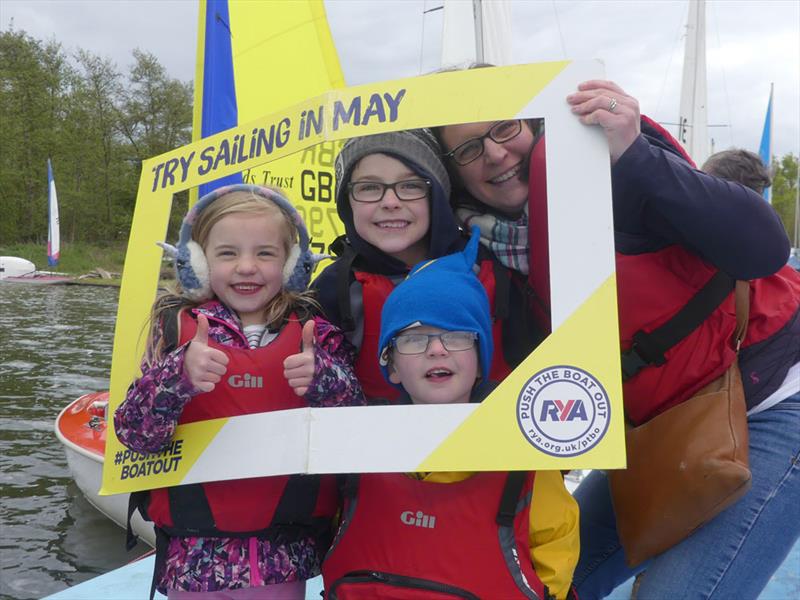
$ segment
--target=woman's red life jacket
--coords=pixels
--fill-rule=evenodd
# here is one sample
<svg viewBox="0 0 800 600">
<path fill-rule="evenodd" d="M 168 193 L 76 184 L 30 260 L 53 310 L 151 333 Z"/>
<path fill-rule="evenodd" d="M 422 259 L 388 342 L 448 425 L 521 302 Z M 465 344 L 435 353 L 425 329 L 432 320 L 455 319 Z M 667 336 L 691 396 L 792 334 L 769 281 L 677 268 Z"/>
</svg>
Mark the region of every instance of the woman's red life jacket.
<svg viewBox="0 0 800 600">
<path fill-rule="evenodd" d="M 510 473 L 486 472 L 475 474 L 460 482 L 436 483 L 421 481 L 402 474 L 366 474 L 350 477 L 345 487 L 345 502 L 339 531 L 321 567 L 328 600 L 359 600 L 389 598 L 399 600 L 471 598 L 549 598 L 548 592 L 535 571 L 529 555 L 529 513 L 535 473 Z M 481 549 L 477 553 L 464 548 Z"/>
<path fill-rule="evenodd" d="M 528 207 L 529 211 L 528 226 L 529 264 L 528 282 L 537 300 L 530 303 L 531 310 L 537 322 L 544 331 L 549 334 L 551 330 L 550 300 L 549 245 L 549 232 L 547 198 L 546 167 L 545 155 L 546 153 L 545 136 L 541 135 L 534 143 L 529 160 L 528 187 Z"/>
<path fill-rule="evenodd" d="M 231 537 L 225 534 L 264 533 L 269 527 L 287 525 L 314 525 L 335 515 L 337 499 L 334 477 L 293 475 L 221 481 L 152 490 L 146 508 L 147 516 L 171 535 L 195 535 L 209 537 Z M 230 358 L 225 375 L 212 392 L 195 395 L 184 408 L 178 424 L 189 423 L 218 418 L 305 407 L 307 403 L 293 392 L 283 374 L 283 362 L 285 358 L 300 351 L 302 326 L 293 314 L 274 341 L 266 346 L 251 350 L 220 345 L 209 339 L 209 345 L 222 351 Z M 184 344 L 194 337 L 197 325 L 195 319 L 186 311 L 181 311 L 179 343 Z M 247 452 L 246 440 L 242 442 L 241 452 Z"/>
<path fill-rule="evenodd" d="M 384 399 L 394 403 L 400 398 L 400 391 L 385 380 L 378 363 L 381 311 L 388 296 L 395 287 L 392 281 L 386 276 L 360 271 L 354 271 L 355 278 L 362 285 L 363 319 L 363 337 L 360 350 L 354 366 L 357 377 L 368 400 Z M 502 354 L 502 321 L 493 318 L 492 332 L 495 350 L 489 375 L 492 381 L 502 381 L 511 371 Z M 491 315 L 495 315 L 495 278 L 492 260 L 485 260 L 480 263 L 478 276 L 489 298 Z"/>
<path fill-rule="evenodd" d="M 643 369 L 623 384 L 626 414 L 636 423 L 641 423 L 690 397 L 725 371 L 735 359 L 736 352 L 732 342 L 736 322 L 734 301 L 732 292 L 700 326 L 666 352 L 664 364 Z M 617 284 L 621 348 L 624 352 L 631 347 L 634 334 L 641 330 L 649 333 L 670 319 L 717 273 L 717 269 L 681 246 L 673 245 L 658 251 L 635 255 L 616 254 Z M 785 326 L 798 310 L 800 303 L 800 277 L 786 266 L 773 275 L 750 282 L 750 315 L 747 334 L 742 347 L 746 347 L 769 338 Z"/>
</svg>

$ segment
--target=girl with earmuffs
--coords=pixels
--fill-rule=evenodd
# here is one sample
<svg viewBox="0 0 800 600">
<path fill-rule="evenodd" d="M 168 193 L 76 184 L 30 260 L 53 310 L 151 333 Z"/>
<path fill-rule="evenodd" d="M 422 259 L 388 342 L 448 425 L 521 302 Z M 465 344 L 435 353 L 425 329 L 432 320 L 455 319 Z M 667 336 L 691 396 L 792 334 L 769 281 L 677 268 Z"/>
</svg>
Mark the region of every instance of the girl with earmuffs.
<svg viewBox="0 0 800 600">
<path fill-rule="evenodd" d="M 354 351 L 338 329 L 317 315 L 318 306 L 306 290 L 314 258 L 308 248 L 308 236 L 300 215 L 277 190 L 251 185 L 235 185 L 218 189 L 200 199 L 184 218 L 177 249 L 164 245 L 174 255 L 180 293 L 159 298 L 153 308 L 151 331 L 141 377 L 134 382 L 114 416 L 115 434 L 126 447 L 140 453 L 157 453 L 169 444 L 177 425 L 210 419 L 308 406 L 340 406 L 364 404 L 363 395 L 351 368 Z M 304 598 L 306 580 L 319 574 L 320 564 L 330 538 L 330 523 L 337 506 L 333 477 L 295 475 L 212 482 L 152 490 L 133 499 L 135 506 L 156 525 L 157 547 L 154 586 L 170 598 Z M 241 451 L 248 452 L 245 439 Z"/>
</svg>

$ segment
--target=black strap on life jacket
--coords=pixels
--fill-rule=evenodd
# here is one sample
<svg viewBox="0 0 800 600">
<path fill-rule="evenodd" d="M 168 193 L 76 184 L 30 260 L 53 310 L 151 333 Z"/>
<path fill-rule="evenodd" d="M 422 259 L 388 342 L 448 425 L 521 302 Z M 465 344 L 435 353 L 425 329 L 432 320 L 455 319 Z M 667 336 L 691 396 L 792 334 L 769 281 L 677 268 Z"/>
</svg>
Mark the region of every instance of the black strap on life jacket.
<svg viewBox="0 0 800 600">
<path fill-rule="evenodd" d="M 201 483 L 173 486 L 166 488 L 170 515 L 174 524 L 169 531 L 180 532 L 182 536 L 201 536 L 208 537 L 207 533 L 215 530 L 215 524 L 211 508 Z"/>
<path fill-rule="evenodd" d="M 146 506 L 149 496 L 149 491 L 137 491 L 130 494 L 128 504 L 126 526 L 126 550 L 129 551 L 133 549 L 138 542 L 138 536 L 134 534 L 131 524 L 131 520 L 134 512 L 138 509 L 144 520 L 150 520 L 147 515 Z"/>
<path fill-rule="evenodd" d="M 639 330 L 633 336 L 633 343 L 630 349 L 621 353 L 621 364 L 624 382 L 631 378 L 645 367 L 663 365 L 666 360 L 664 354 L 671 348 L 690 334 L 705 321 L 731 292 L 735 286 L 735 279 L 719 270 L 687 303 L 683 308 L 668 321 L 650 333 Z"/>
<path fill-rule="evenodd" d="M 492 255 L 492 264 L 495 283 L 495 303 L 493 316 L 495 320 L 504 320 L 508 318 L 509 312 L 511 278 L 507 268 L 503 265 Z"/>
<path fill-rule="evenodd" d="M 316 506 L 320 490 L 320 476 L 314 475 L 295 474 L 290 476 L 273 516 L 272 525 L 290 524 L 311 525 L 313 512 Z"/>
<path fill-rule="evenodd" d="M 350 246 L 345 244 L 342 253 L 338 259 L 342 264 L 337 274 L 338 278 L 336 283 L 337 295 L 337 300 L 341 322 L 341 329 L 345 332 L 352 332 L 355 328 L 355 323 L 352 313 L 350 294 L 350 277 L 352 273 L 352 266 L 357 254 Z"/>
<path fill-rule="evenodd" d="M 156 538 L 155 558 L 153 574 L 151 584 L 149 600 L 153 600 L 158 582 L 160 579 L 166 564 L 167 553 L 169 545 L 170 536 L 162 529 L 156 526 L 155 530 Z"/>
<path fill-rule="evenodd" d="M 496 517 L 496 523 L 502 527 L 513 527 L 513 523 L 516 516 L 517 506 L 520 495 L 525 483 L 527 473 L 524 471 L 511 471 L 507 475 Z"/>
<path fill-rule="evenodd" d="M 505 290 L 498 286 L 496 290 L 495 314 L 506 314 L 502 321 L 502 354 L 507 364 L 514 369 L 546 338 L 546 333 L 542 328 L 530 307 L 531 298 L 529 294 L 530 287 L 525 276 L 519 276 L 501 265 L 495 269 L 498 282 L 503 280 Z M 496 348 L 495 352 L 501 350 Z"/>
<path fill-rule="evenodd" d="M 180 325 L 179 322 L 180 307 L 175 307 L 165 310 L 162 321 L 164 349 L 165 352 L 170 352 L 179 346 Z"/>
<path fill-rule="evenodd" d="M 358 492 L 360 480 L 360 474 L 346 474 L 343 480 L 339 479 L 339 487 L 343 500 L 351 500 L 355 498 Z"/>
<path fill-rule="evenodd" d="M 524 292 L 527 299 L 530 304 L 535 304 L 542 314 L 544 319 L 546 319 L 546 323 L 537 323 L 537 328 L 545 327 L 549 330 L 551 326 L 551 311 L 540 295 L 536 291 L 527 279 L 524 281 Z"/>
</svg>

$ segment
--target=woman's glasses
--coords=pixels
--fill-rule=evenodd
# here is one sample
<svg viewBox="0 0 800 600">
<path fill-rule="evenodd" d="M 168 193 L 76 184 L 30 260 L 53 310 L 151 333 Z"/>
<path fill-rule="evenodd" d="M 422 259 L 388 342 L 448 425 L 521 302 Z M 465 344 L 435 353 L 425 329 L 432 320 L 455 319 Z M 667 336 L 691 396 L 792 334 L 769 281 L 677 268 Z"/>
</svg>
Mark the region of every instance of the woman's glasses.
<svg viewBox="0 0 800 600">
<path fill-rule="evenodd" d="M 391 189 L 399 200 L 404 201 L 408 201 L 415 200 L 427 197 L 431 186 L 431 181 L 423 179 L 411 179 L 396 182 L 391 184 L 377 181 L 361 181 L 349 183 L 348 188 L 354 201 L 366 203 L 375 203 L 381 201 L 386 193 L 387 189 Z"/>
<path fill-rule="evenodd" d="M 484 153 L 485 147 L 484 139 L 488 138 L 496 143 L 501 144 L 507 142 L 517 136 L 521 132 L 522 124 L 520 120 L 508 120 L 504 121 L 500 121 L 492 125 L 484 135 L 467 140 L 443 156 L 451 158 L 460 166 L 464 166 L 479 158 Z"/>
<path fill-rule="evenodd" d="M 394 337 L 391 343 L 398 353 L 407 355 L 420 354 L 426 352 L 432 339 L 438 338 L 446 350 L 451 352 L 468 350 L 474 346 L 478 337 L 477 333 L 464 331 L 449 331 L 435 334 L 413 333 L 401 334 Z"/>
</svg>

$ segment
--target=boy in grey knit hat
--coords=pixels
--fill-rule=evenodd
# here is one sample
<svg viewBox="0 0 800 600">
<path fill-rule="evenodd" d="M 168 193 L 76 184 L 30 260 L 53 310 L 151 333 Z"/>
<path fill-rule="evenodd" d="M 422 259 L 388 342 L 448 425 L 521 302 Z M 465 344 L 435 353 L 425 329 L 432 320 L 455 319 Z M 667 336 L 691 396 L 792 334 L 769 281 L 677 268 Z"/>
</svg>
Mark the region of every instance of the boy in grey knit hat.
<svg viewBox="0 0 800 600">
<path fill-rule="evenodd" d="M 343 329 L 357 349 L 356 370 L 366 395 L 374 402 L 397 401 L 398 391 L 384 381 L 376 359 L 383 302 L 396 284 L 403 280 L 413 266 L 422 260 L 437 258 L 461 250 L 467 241 L 460 231 L 449 205 L 450 183 L 438 143 L 427 129 L 385 133 L 351 139 L 343 147 L 336 160 L 336 200 L 338 213 L 345 227 L 345 234 L 334 243 L 333 248 L 340 258 L 321 273 L 312 286 L 318 291 L 320 304 L 328 318 Z"/>
</svg>

